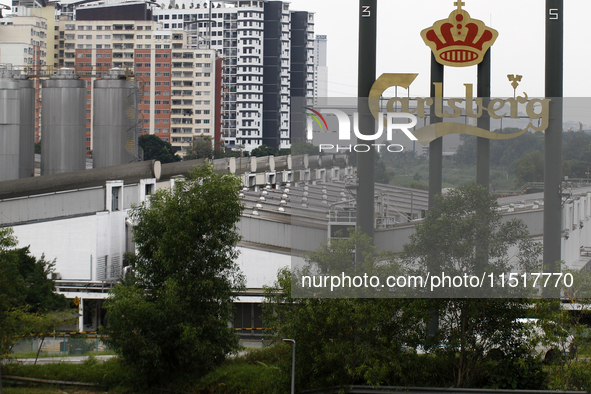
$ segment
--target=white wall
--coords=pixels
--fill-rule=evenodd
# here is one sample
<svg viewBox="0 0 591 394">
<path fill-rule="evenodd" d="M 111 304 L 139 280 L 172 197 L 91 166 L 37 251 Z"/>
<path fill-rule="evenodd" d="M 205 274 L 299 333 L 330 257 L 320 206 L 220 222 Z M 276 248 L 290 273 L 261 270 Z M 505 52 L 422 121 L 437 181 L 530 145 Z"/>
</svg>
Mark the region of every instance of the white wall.
<svg viewBox="0 0 591 394">
<path fill-rule="evenodd" d="M 63 279 L 91 280 L 91 260 L 96 261 L 97 227 L 95 215 L 88 216 L 14 226 L 13 230 L 19 242 L 19 247 L 30 245 L 30 252 L 39 259 L 44 254 L 47 261 L 56 260 L 55 271 L 61 273 Z"/>
<path fill-rule="evenodd" d="M 277 273 L 280 268 L 291 266 L 291 255 L 241 247 L 239 247 L 240 254 L 237 261 L 238 265 L 242 271 L 246 278 L 246 288 L 262 289 L 263 285 L 270 286 L 274 283 L 277 277 Z"/>
</svg>

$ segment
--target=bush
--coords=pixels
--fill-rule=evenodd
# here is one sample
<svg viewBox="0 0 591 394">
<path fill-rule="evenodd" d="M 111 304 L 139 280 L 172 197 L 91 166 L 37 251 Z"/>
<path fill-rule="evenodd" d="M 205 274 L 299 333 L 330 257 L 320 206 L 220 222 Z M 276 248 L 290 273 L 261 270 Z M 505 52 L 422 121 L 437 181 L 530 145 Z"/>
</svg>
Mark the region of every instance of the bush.
<svg viewBox="0 0 591 394">
<path fill-rule="evenodd" d="M 496 389 L 525 389 L 536 390 L 545 389 L 547 376 L 547 372 L 544 372 L 542 361 L 536 357 L 529 356 L 525 358 L 515 359 L 504 358 L 498 362 L 489 362 L 485 368 L 489 373 L 487 386 Z"/>
<path fill-rule="evenodd" d="M 229 361 L 200 380 L 196 387 L 196 391 L 201 393 L 232 394 L 236 393 L 263 394 L 277 394 L 289 392 L 291 381 L 291 347 L 284 345 L 278 345 L 267 348 L 251 350 L 245 355 Z"/>
<path fill-rule="evenodd" d="M 591 361 L 586 360 L 584 361 L 572 362 L 567 369 L 563 364 L 554 364 L 549 367 L 549 381 L 548 388 L 552 390 L 574 390 L 589 391 L 591 388 Z"/>
</svg>

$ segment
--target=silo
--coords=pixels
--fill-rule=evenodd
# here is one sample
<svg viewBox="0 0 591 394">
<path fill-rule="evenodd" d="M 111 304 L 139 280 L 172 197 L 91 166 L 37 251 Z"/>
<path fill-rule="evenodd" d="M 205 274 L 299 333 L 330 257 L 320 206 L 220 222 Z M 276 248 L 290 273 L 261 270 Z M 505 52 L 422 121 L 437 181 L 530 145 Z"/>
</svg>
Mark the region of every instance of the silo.
<svg viewBox="0 0 591 394">
<path fill-rule="evenodd" d="M 135 119 L 134 88 L 126 79 L 125 70 L 118 68 L 112 68 L 103 78 L 94 82 L 93 138 L 93 156 L 94 168 L 118 165 L 128 163 L 134 160 L 135 140 L 134 125 Z"/>
<path fill-rule="evenodd" d="M 19 159 L 19 178 L 33 177 L 35 168 L 35 82 L 23 75 L 15 76 L 19 84 L 20 94 L 20 136 Z"/>
<path fill-rule="evenodd" d="M 0 181 L 18 179 L 19 175 L 19 145 L 20 123 L 20 100 L 19 83 L 11 78 L 11 71 L 4 68 L 0 70 Z"/>
<path fill-rule="evenodd" d="M 42 108 L 41 161 L 41 175 L 47 175 L 82 170 L 86 169 L 86 82 L 78 78 L 73 69 L 61 68 L 49 79 L 42 82 L 43 103 Z"/>
</svg>

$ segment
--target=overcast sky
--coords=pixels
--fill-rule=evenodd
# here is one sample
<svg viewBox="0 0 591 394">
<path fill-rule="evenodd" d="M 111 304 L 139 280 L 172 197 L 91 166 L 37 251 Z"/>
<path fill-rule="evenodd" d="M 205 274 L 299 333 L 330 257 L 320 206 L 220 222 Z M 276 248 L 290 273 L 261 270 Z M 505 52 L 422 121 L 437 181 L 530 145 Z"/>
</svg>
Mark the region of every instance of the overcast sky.
<svg viewBox="0 0 591 394">
<path fill-rule="evenodd" d="M 516 94 L 524 92 L 531 96 L 544 96 L 545 0 L 465 0 L 464 8 L 472 18 L 479 19 L 499 31 L 499 37 L 491 49 L 492 78 L 491 95 L 497 97 L 513 96 L 513 90 L 506 74 L 522 74 L 523 78 Z M 432 25 L 435 21 L 447 18 L 450 12 L 454 10 L 454 0 L 378 0 L 377 76 L 383 73 L 419 73 L 410 90 L 412 96 L 428 96 L 430 79 L 430 50 L 421 39 L 419 31 Z M 315 34 L 328 35 L 329 96 L 356 96 L 358 37 L 358 18 L 359 0 L 291 0 L 291 10 L 315 11 Z M 585 39 L 591 20 L 591 0 L 564 0 L 565 42 L 564 67 L 564 97 L 589 97 L 591 90 L 591 57 L 590 46 Z M 464 95 L 464 83 L 476 83 L 476 66 L 461 68 L 445 67 L 444 93 L 446 97 Z"/>
</svg>

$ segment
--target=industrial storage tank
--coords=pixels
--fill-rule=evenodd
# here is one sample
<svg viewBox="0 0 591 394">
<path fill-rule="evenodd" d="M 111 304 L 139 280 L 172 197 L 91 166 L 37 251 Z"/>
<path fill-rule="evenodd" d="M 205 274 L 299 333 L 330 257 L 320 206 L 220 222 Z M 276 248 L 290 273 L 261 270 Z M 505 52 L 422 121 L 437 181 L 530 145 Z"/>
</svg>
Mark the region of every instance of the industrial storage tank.
<svg viewBox="0 0 591 394">
<path fill-rule="evenodd" d="M 18 179 L 19 175 L 19 154 L 20 114 L 20 100 L 19 83 L 12 79 L 12 72 L 6 68 L 0 68 L 0 181 Z"/>
<path fill-rule="evenodd" d="M 135 137 L 135 108 L 134 97 L 135 87 L 128 81 L 124 70 L 120 68 L 112 68 L 102 79 L 94 81 L 93 138 L 93 164 L 94 168 L 119 165 L 134 161 L 134 153 L 136 144 Z"/>
<path fill-rule="evenodd" d="M 86 169 L 86 82 L 78 78 L 73 69 L 61 68 L 49 79 L 42 82 L 43 103 L 42 108 L 41 157 L 41 175 L 55 174 Z"/>
<path fill-rule="evenodd" d="M 19 178 L 33 177 L 35 169 L 35 82 L 23 75 L 15 76 L 19 84 L 20 94 L 20 136 L 19 159 Z"/>
</svg>

